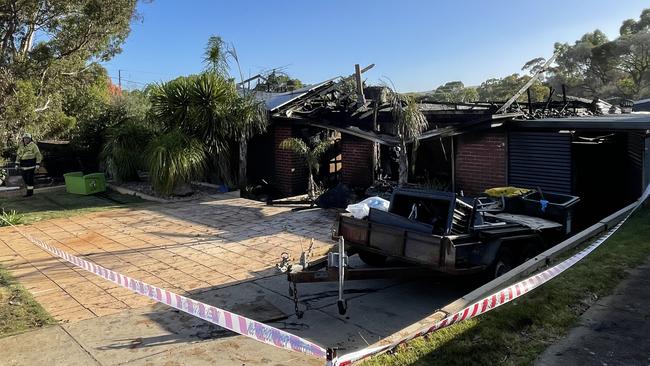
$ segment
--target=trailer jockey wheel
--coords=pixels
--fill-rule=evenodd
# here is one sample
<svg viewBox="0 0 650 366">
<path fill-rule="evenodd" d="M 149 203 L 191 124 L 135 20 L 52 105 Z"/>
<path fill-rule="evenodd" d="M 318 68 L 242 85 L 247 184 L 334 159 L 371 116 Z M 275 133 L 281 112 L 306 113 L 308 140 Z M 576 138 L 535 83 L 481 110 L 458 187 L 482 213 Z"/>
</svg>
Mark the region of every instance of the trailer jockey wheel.
<svg viewBox="0 0 650 366">
<path fill-rule="evenodd" d="M 345 315 L 347 311 L 347 300 L 339 300 L 337 301 L 338 311 L 340 315 Z"/>
</svg>

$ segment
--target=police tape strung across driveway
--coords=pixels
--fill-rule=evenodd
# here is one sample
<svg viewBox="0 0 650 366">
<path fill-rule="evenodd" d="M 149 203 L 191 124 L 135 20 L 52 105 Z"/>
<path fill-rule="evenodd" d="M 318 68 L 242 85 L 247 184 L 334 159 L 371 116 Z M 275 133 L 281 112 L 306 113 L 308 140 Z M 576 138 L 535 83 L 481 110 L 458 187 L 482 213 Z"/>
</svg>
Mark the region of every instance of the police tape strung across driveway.
<svg viewBox="0 0 650 366">
<path fill-rule="evenodd" d="M 650 185 L 625 218 L 583 250 L 562 262 L 546 270 L 499 291 L 476 302 L 456 313 L 401 339 L 388 344 L 367 348 L 336 357 L 335 350 L 322 347 L 314 343 L 284 331 L 242 316 L 174 293 L 145 283 L 72 255 L 31 236 L 0 216 L 0 218 L 15 229 L 31 242 L 58 257 L 114 283 L 159 302 L 237 333 L 267 344 L 317 357 L 327 361 L 327 366 L 346 366 L 365 358 L 385 352 L 413 339 L 452 325 L 458 322 L 476 317 L 526 294 L 557 276 L 581 260 L 597 248 L 619 229 L 632 214 L 647 198 L 650 193 Z"/>
<path fill-rule="evenodd" d="M 452 314 L 433 324 L 422 328 L 418 331 L 386 345 L 371 347 L 336 357 L 333 350 L 328 350 L 328 366 L 346 366 L 358 361 L 390 350 L 413 339 L 436 331 L 462 321 L 476 317 L 522 296 L 552 279 L 568 269 L 592 252 L 616 232 L 646 199 L 650 193 L 650 185 L 638 201 L 636 206 L 616 225 L 602 235 L 586 248 L 560 263 L 544 271 L 529 277 L 482 299 L 468 306 L 456 313 Z"/>
<path fill-rule="evenodd" d="M 284 349 L 290 350 L 325 359 L 327 351 L 322 347 L 314 343 L 284 331 L 248 318 L 177 294 L 132 278 L 85 260 L 61 250 L 27 234 L 0 216 L 0 218 L 11 226 L 32 243 L 53 254 L 83 269 L 123 287 L 184 312 L 202 319 L 239 334 L 249 337 L 258 341 Z"/>
</svg>

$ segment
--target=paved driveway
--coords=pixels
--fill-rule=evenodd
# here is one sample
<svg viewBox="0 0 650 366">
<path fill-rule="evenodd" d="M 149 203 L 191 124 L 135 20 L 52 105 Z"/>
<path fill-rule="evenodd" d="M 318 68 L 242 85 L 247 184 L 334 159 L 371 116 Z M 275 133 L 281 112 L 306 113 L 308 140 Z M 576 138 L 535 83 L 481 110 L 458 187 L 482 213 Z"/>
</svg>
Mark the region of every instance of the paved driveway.
<svg viewBox="0 0 650 366">
<path fill-rule="evenodd" d="M 122 209 L 44 221 L 22 228 L 34 236 L 106 267 L 158 286 L 184 293 L 197 300 L 229 310 L 347 353 L 373 343 L 427 316 L 469 290 L 453 282 L 440 279 L 355 281 L 346 283 L 346 297 L 349 301 L 348 314 L 340 316 L 337 309 L 337 285 L 333 283 L 299 284 L 300 308 L 305 311 L 303 318 L 296 318 L 285 275 L 276 274 L 274 266 L 282 252 L 290 252 L 295 259 L 314 237 L 316 252 L 325 252 L 331 246 L 330 231 L 335 214 L 318 209 L 293 212 L 287 207 L 273 207 L 243 199 L 223 199 L 205 202 L 188 202 Z M 11 228 L 0 228 L 0 260 L 53 316 L 63 322 L 56 326 L 0 339 L 0 357 L 10 365 L 52 364 L 141 365 L 321 365 L 323 361 L 261 344 L 142 297 L 55 258 L 26 240 Z M 355 255 L 350 260 L 353 266 L 362 266 Z M 32 352 L 38 344 L 40 352 Z"/>
<path fill-rule="evenodd" d="M 203 202 L 190 202 L 151 206 L 145 209 L 122 209 L 44 221 L 23 228 L 30 234 L 73 254 L 80 255 L 98 264 L 160 287 L 183 293 L 196 293 L 276 274 L 273 266 L 285 251 L 297 256 L 308 245 L 311 238 L 315 239 L 315 249 L 324 250 L 331 245 L 329 235 L 334 214 L 323 210 L 312 210 L 293 212 L 287 207 L 276 207 L 249 200 L 236 198 Z M 131 308 L 138 308 L 154 302 L 53 257 L 28 241 L 11 228 L 0 228 L 0 263 L 10 271 L 56 319 L 71 322 L 110 314 Z"/>
</svg>

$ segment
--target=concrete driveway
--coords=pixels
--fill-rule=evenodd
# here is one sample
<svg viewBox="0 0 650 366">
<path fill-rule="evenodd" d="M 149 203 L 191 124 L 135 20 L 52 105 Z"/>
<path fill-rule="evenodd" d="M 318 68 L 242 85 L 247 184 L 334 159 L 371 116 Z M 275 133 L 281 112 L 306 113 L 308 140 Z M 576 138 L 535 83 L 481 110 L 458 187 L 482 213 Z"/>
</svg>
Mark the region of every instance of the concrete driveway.
<svg viewBox="0 0 650 366">
<path fill-rule="evenodd" d="M 324 346 L 339 347 L 343 354 L 374 342 L 430 314 L 435 310 L 465 293 L 469 289 L 441 280 L 398 281 L 384 280 L 349 282 L 346 286 L 350 307 L 347 315 L 339 316 L 336 305 L 336 284 L 299 284 L 300 308 L 306 312 L 302 319 L 296 318 L 285 276 L 277 274 L 274 266 L 283 251 L 296 257 L 315 239 L 315 251 L 323 253 L 331 246 L 330 233 L 335 213 L 317 209 L 293 212 L 287 207 L 270 206 L 244 199 L 234 198 L 205 201 L 155 205 L 134 209 L 122 209 L 46 221 L 24 227 L 30 234 L 69 252 L 143 281 L 178 292 L 207 303 L 228 309 L 312 340 Z M 50 360 L 57 364 L 145 365 L 204 364 L 234 365 L 299 364 L 322 364 L 316 360 L 261 344 L 151 301 L 55 258 L 26 240 L 11 228 L 1 228 L 0 233 L 0 263 L 8 269 L 61 324 L 57 326 L 0 339 L 0 358 L 16 365 L 29 364 Z M 32 352 L 37 343 L 43 352 Z"/>
</svg>

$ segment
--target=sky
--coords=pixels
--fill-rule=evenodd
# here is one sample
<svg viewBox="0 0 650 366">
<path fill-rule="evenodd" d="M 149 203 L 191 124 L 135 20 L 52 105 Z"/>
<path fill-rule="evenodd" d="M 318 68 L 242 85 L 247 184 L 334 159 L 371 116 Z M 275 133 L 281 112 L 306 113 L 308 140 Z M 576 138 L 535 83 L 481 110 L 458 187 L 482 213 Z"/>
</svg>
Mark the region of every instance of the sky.
<svg viewBox="0 0 650 366">
<path fill-rule="evenodd" d="M 552 0 L 538 1 L 516 0 L 409 0 L 393 1 L 381 0 L 329 1 L 249 0 L 232 1 L 210 0 L 155 0 L 137 4 L 141 19 L 132 23 L 132 30 L 120 54 L 104 64 L 115 84 L 120 73 L 123 87 L 130 89 L 142 87 L 148 83 L 165 81 L 175 77 L 200 72 L 203 68 L 203 51 L 210 35 L 218 35 L 236 48 L 245 79 L 262 71 L 278 69 L 308 84 L 339 76 L 353 74 L 356 62 L 363 67 L 374 62 L 376 66 L 363 75 L 369 84 L 393 83 L 399 92 L 432 90 L 448 81 L 461 80 L 467 85 L 478 85 L 487 78 L 500 77 L 519 72 L 526 61 L 536 57 L 551 57 L 554 42 L 573 42 L 587 32 L 600 29 L 612 39 L 616 37 L 622 21 L 629 18 L 638 18 L 642 10 L 650 6 L 646 0 Z M 233 76 L 239 79 L 239 73 L 233 69 Z"/>
</svg>

